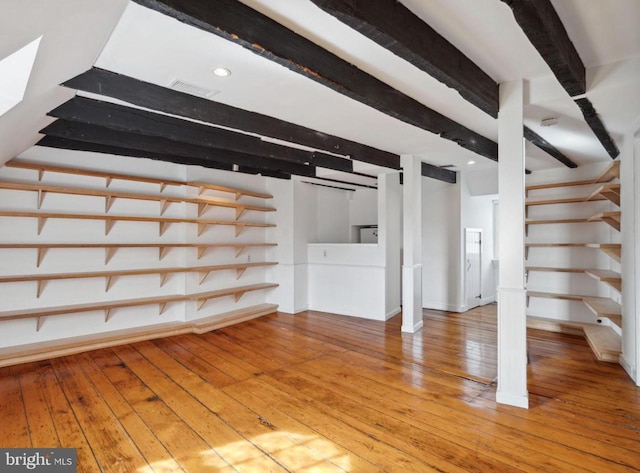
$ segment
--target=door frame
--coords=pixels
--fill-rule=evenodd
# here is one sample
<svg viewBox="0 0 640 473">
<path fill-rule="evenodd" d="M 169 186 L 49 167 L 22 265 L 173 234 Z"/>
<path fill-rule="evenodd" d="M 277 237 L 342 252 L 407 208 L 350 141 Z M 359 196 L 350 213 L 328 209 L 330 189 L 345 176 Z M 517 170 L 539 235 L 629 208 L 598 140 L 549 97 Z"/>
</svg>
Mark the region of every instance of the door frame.
<svg viewBox="0 0 640 473">
<path fill-rule="evenodd" d="M 482 283 L 483 281 L 482 268 L 483 238 L 483 229 L 479 228 L 464 228 L 464 252 L 463 256 L 464 280 L 464 307 L 468 310 L 482 305 Z M 479 281 L 480 298 L 470 298 L 468 293 L 470 286 L 467 268 L 468 243 L 468 237 L 469 233 L 478 233 L 480 237 L 480 248 L 478 265 L 479 264 Z"/>
</svg>

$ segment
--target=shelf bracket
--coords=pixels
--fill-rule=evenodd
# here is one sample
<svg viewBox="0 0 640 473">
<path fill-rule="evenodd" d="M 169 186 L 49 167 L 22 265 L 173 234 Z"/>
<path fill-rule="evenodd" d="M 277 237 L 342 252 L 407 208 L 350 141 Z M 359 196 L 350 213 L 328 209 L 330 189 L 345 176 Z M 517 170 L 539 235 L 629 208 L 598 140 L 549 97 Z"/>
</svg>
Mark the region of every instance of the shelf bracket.
<svg viewBox="0 0 640 473">
<path fill-rule="evenodd" d="M 247 268 L 246 267 L 244 268 L 240 268 L 236 269 L 236 279 L 238 279 L 243 275 Z"/>
<path fill-rule="evenodd" d="M 45 170 L 41 168 L 39 169 L 38 170 L 38 181 L 40 181 L 40 183 L 43 179 L 45 171 Z"/>
<path fill-rule="evenodd" d="M 161 199 L 160 201 L 161 207 L 160 214 L 163 215 L 168 208 L 171 202 L 170 202 L 166 199 Z"/>
<path fill-rule="evenodd" d="M 197 249 L 197 258 L 198 260 L 202 258 L 206 252 L 208 248 L 205 246 L 198 246 Z"/>
<path fill-rule="evenodd" d="M 209 299 L 203 298 L 199 299 L 196 299 L 197 311 L 201 310 L 201 309 L 208 300 Z"/>
<path fill-rule="evenodd" d="M 111 195 L 106 195 L 105 198 L 105 213 L 107 213 L 110 211 L 112 204 L 115 199 L 116 198 Z"/>
<path fill-rule="evenodd" d="M 245 228 L 245 226 L 243 225 L 236 225 L 235 230 L 235 236 L 237 237 L 242 233 Z"/>
<path fill-rule="evenodd" d="M 163 235 L 170 224 L 170 222 L 159 222 L 159 236 L 163 236 Z"/>
<path fill-rule="evenodd" d="M 36 331 L 39 332 L 44 322 L 44 317 L 40 316 L 38 317 L 37 318 L 36 327 Z"/>
<path fill-rule="evenodd" d="M 198 216 L 201 217 L 206 211 L 209 205 L 210 204 L 204 203 L 198 203 Z"/>
<path fill-rule="evenodd" d="M 37 267 L 39 268 L 48 249 L 48 248 L 43 247 L 39 247 L 37 250 Z"/>
<path fill-rule="evenodd" d="M 160 246 L 159 249 L 159 260 L 162 260 L 166 255 L 170 248 L 165 246 Z"/>
<path fill-rule="evenodd" d="M 207 226 L 207 224 L 205 223 L 198 223 L 198 236 L 202 236 L 200 235 L 206 230 Z"/>
<path fill-rule="evenodd" d="M 115 276 L 106 276 L 105 292 L 108 292 L 112 286 Z"/>
<path fill-rule="evenodd" d="M 46 281 L 40 279 L 38 280 L 37 281 L 37 298 L 40 298 L 46 284 Z"/>
<path fill-rule="evenodd" d="M 116 251 L 116 248 L 105 247 L 105 265 L 107 265 L 109 263 Z"/>
<path fill-rule="evenodd" d="M 198 186 L 198 195 L 202 195 L 205 191 L 205 187 L 203 186 Z"/>
<path fill-rule="evenodd" d="M 246 292 L 236 292 L 234 295 L 235 302 L 238 302 L 242 297 L 245 293 Z"/>
<path fill-rule="evenodd" d="M 242 254 L 246 247 L 244 246 L 236 246 L 236 258 L 240 256 Z"/>
<path fill-rule="evenodd" d="M 110 232 L 113 227 L 114 223 L 114 220 L 108 219 L 106 219 L 105 222 L 105 236 L 109 235 Z"/>
<path fill-rule="evenodd" d="M 40 235 L 45 224 L 47 220 L 47 217 L 38 217 L 38 227 L 37 234 Z"/>
<path fill-rule="evenodd" d="M 105 187 L 107 188 L 111 185 L 113 178 L 111 177 L 106 177 L 106 183 Z"/>
<path fill-rule="evenodd" d="M 163 287 L 166 282 L 166 281 L 168 277 L 169 273 L 161 273 L 160 278 L 160 287 Z"/>
<path fill-rule="evenodd" d="M 112 313 L 112 309 L 110 308 L 106 308 L 105 311 L 105 323 L 106 323 L 110 320 Z"/>
<path fill-rule="evenodd" d="M 240 199 L 242 196 L 243 195 L 242 192 L 235 192 L 235 199 L 236 201 Z"/>
<path fill-rule="evenodd" d="M 42 206 L 46 192 L 46 191 L 40 189 L 36 192 L 38 193 L 37 200 L 37 209 L 40 210 Z"/>
<path fill-rule="evenodd" d="M 244 207 L 236 207 L 236 220 L 237 220 L 245 213 L 247 209 Z"/>
<path fill-rule="evenodd" d="M 168 302 L 164 302 L 159 304 L 159 315 L 162 315 L 164 313 L 167 306 Z"/>
<path fill-rule="evenodd" d="M 167 184 L 165 182 L 161 182 L 160 185 L 160 193 L 161 193 L 167 188 Z"/>
<path fill-rule="evenodd" d="M 200 277 L 199 281 L 199 285 L 203 284 L 206 280 L 211 272 L 212 271 L 202 271 L 198 273 Z"/>
</svg>

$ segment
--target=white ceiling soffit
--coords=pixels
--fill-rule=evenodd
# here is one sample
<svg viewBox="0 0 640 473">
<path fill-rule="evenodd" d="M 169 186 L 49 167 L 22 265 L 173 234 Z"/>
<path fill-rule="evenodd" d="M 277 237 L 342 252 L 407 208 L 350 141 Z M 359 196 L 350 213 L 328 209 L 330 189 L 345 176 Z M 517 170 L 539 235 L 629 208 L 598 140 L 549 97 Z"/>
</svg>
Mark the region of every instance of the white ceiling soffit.
<svg viewBox="0 0 640 473">
<path fill-rule="evenodd" d="M 23 99 L 39 46 L 41 38 L 41 36 L 0 61 L 0 116 L 22 101 Z"/>
<path fill-rule="evenodd" d="M 23 100 L 0 117 L 0 165 L 11 159 L 35 143 L 39 138 L 38 131 L 53 120 L 45 116 L 49 111 L 73 96 L 75 92 L 57 85 L 91 68 L 126 5 L 128 0 L 55 0 L 32 0 L 26 1 L 0 0 L 0 58 L 6 57 L 37 38 L 42 37 L 24 95 Z"/>
<path fill-rule="evenodd" d="M 130 2 L 96 66 L 164 86 L 177 78 L 206 89 L 220 90 L 214 100 L 288 121 L 399 154 L 418 154 L 427 162 L 437 165 L 454 164 L 464 170 L 468 160 L 476 160 L 475 170 L 495 167 L 495 163 L 425 131 L 399 121 L 329 89 L 230 42 Z M 577 106 L 552 76 L 550 70 L 515 21 L 509 7 L 499 0 L 403 0 L 404 4 L 457 47 L 498 82 L 525 78 L 529 87 L 530 104 L 525 108 L 526 124 L 579 164 L 610 159 L 586 125 Z M 272 18 L 409 96 L 490 139 L 497 140 L 497 121 L 464 100 L 457 93 L 319 9 L 308 0 L 242 0 L 246 4 Z M 594 77 L 593 70 L 605 71 L 609 62 L 623 60 L 625 65 L 640 58 L 640 42 L 636 41 L 637 32 L 620 33 L 616 25 L 619 17 L 640 17 L 640 3 L 636 0 L 591 0 L 587 9 L 583 0 L 553 0 L 588 69 L 588 77 Z M 629 118 L 640 115 L 639 99 L 612 99 L 609 95 L 621 92 L 609 78 L 617 75 L 609 72 L 588 95 L 615 138 Z M 532 150 L 526 166 L 537 169 L 563 166 L 548 155 Z M 541 129 L 538 121 L 548 113 L 560 118 L 559 126 Z M 211 70 L 219 66 L 229 68 L 233 75 L 223 78 L 213 75 Z M 631 93 L 638 84 L 626 71 L 615 83 L 627 81 Z M 607 42 L 608 47 L 598 46 L 598 42 Z M 615 71 L 624 69 L 621 62 Z"/>
</svg>

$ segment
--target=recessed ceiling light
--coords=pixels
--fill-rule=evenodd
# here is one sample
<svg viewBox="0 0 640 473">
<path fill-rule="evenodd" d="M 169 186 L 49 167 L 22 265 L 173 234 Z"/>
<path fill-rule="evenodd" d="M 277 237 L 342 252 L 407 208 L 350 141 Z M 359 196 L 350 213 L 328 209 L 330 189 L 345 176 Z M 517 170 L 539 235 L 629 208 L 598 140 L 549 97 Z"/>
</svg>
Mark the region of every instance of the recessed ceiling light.
<svg viewBox="0 0 640 473">
<path fill-rule="evenodd" d="M 477 162 L 474 160 L 470 160 L 466 163 L 469 165 L 473 165 Z"/>
<path fill-rule="evenodd" d="M 213 69 L 213 74 L 220 77 L 226 77 L 230 75 L 231 75 L 231 71 L 229 69 L 222 67 L 218 67 Z"/>
</svg>

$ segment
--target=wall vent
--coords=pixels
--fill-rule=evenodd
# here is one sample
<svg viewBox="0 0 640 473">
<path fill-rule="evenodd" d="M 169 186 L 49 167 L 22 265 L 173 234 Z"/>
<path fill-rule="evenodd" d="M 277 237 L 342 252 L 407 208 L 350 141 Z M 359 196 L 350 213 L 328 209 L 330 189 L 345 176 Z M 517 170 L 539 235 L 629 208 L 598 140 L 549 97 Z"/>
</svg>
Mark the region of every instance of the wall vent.
<svg viewBox="0 0 640 473">
<path fill-rule="evenodd" d="M 209 98 L 219 93 L 221 91 L 208 89 L 177 79 L 170 83 L 170 88 L 182 92 L 192 95 L 204 98 Z"/>
</svg>

